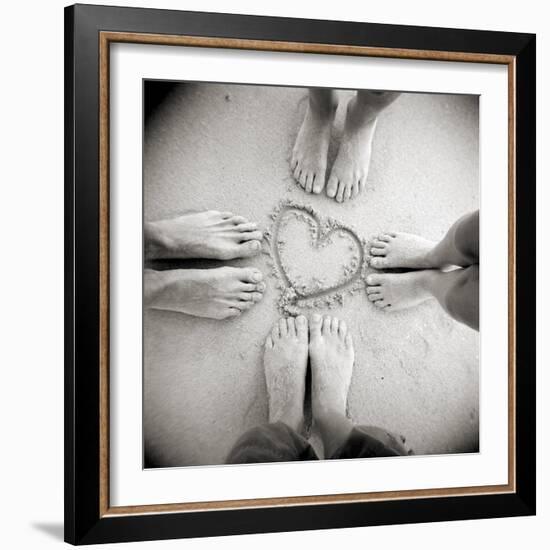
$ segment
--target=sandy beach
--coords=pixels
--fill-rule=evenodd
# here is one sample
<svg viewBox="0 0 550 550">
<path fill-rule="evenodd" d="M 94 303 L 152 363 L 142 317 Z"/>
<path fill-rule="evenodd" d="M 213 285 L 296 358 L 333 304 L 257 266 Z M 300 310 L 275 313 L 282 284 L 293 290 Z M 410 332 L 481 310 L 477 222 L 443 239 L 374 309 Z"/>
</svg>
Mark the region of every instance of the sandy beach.
<svg viewBox="0 0 550 550">
<path fill-rule="evenodd" d="M 340 205 L 325 195 L 308 195 L 292 180 L 288 161 L 305 110 L 306 89 L 216 84 L 178 84 L 147 121 L 144 145 L 144 219 L 163 219 L 190 210 L 214 209 L 234 212 L 258 223 L 265 231 L 273 227 L 272 212 L 282 200 L 312 207 L 321 218 L 333 218 L 352 228 L 358 238 L 368 241 L 383 230 L 407 231 L 438 241 L 458 217 L 479 207 L 478 170 L 478 97 L 449 95 L 404 94 L 379 117 L 366 191 L 354 200 Z M 144 311 L 144 436 L 150 464 L 172 467 L 223 463 L 232 444 L 243 431 L 267 420 L 267 402 L 262 361 L 264 339 L 279 314 L 280 278 L 273 275 L 270 255 L 262 254 L 248 260 L 230 261 L 229 265 L 258 267 L 265 275 L 267 287 L 263 301 L 238 318 L 221 321 L 202 319 L 164 311 Z M 354 339 L 356 359 L 348 406 L 353 422 L 379 426 L 405 436 L 408 444 L 418 455 L 478 451 L 479 334 L 451 319 L 434 300 L 410 310 L 390 314 L 377 310 L 362 291 L 345 295 L 342 303 L 320 304 L 303 310 L 304 314 L 329 312 L 345 320 Z M 284 262 L 303 279 L 324 278 L 336 284 L 339 266 L 354 255 L 352 241 L 339 244 L 316 262 L 306 230 L 297 223 L 293 231 L 284 233 L 288 245 Z M 329 166 L 335 155 L 350 92 L 341 91 L 329 157 Z M 193 261 L 169 265 L 211 267 L 223 263 Z"/>
</svg>

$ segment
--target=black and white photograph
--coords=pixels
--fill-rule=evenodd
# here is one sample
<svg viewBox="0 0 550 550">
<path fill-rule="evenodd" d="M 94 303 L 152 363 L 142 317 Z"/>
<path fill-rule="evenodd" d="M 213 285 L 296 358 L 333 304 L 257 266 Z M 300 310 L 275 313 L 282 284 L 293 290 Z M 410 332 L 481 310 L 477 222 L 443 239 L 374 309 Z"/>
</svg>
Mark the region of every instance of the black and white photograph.
<svg viewBox="0 0 550 550">
<path fill-rule="evenodd" d="M 318 460 L 361 459 L 471 453 L 479 453 L 479 100 L 478 95 L 421 93 L 387 90 L 309 88 L 145 79 L 143 91 L 143 468 L 158 468 Z"/>
</svg>

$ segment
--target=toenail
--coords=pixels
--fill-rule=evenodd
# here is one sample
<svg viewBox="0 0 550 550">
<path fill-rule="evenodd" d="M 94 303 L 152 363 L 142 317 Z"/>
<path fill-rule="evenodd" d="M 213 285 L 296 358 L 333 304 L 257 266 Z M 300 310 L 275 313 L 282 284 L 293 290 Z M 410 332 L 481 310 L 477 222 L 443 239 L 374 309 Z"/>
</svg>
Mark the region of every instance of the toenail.
<svg viewBox="0 0 550 550">
<path fill-rule="evenodd" d="M 253 249 L 258 250 L 260 249 L 260 242 L 258 241 L 254 241 L 253 244 Z"/>
<path fill-rule="evenodd" d="M 321 320 L 321 316 L 318 314 L 314 314 L 312 318 L 314 320 L 312 321 L 319 322 Z"/>
<path fill-rule="evenodd" d="M 262 274 L 259 272 L 254 272 L 252 275 L 252 279 L 256 282 L 260 282 L 262 278 Z"/>
<path fill-rule="evenodd" d="M 266 286 L 267 285 L 263 282 L 262 282 L 258 284 L 257 289 L 258 291 L 263 292 L 265 290 Z"/>
<path fill-rule="evenodd" d="M 368 276 L 367 279 L 367 284 L 372 285 L 376 284 L 375 283 L 374 278 L 370 276 Z"/>
<path fill-rule="evenodd" d="M 303 324 L 305 323 L 306 319 L 303 315 L 299 315 L 296 319 L 298 323 Z"/>
</svg>

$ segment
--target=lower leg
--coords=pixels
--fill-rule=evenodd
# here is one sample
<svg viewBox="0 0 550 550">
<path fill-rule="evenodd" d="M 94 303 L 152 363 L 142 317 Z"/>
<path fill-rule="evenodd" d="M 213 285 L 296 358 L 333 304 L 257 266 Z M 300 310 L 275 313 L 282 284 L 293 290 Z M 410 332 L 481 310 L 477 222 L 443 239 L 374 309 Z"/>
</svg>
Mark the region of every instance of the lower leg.
<svg viewBox="0 0 550 550">
<path fill-rule="evenodd" d="M 433 249 L 428 256 L 428 260 L 433 267 L 443 267 L 449 265 L 454 265 L 464 267 L 478 263 L 479 259 L 479 210 L 463 216 L 453 224 L 445 236 Z"/>
<path fill-rule="evenodd" d="M 373 91 L 365 90 L 358 90 L 356 97 L 356 108 L 355 116 L 359 118 L 358 122 L 363 123 L 376 117 L 386 108 L 398 98 L 400 94 L 399 92 Z"/>
<path fill-rule="evenodd" d="M 454 274 L 452 278 L 444 287 L 434 288 L 434 294 L 445 311 L 454 319 L 466 325 L 475 330 L 479 330 L 479 266 L 473 265 L 464 269 L 460 269 L 444 274 L 449 275 Z"/>
<path fill-rule="evenodd" d="M 308 101 L 309 107 L 319 114 L 324 115 L 334 115 L 337 105 L 336 97 L 332 89 L 324 88 L 309 88 Z"/>
<path fill-rule="evenodd" d="M 375 426 L 355 426 L 344 443 L 331 458 L 336 459 L 365 458 L 409 455 L 414 454 L 412 450 L 405 447 L 405 438 L 402 436 L 397 436 L 386 430 Z"/>
<path fill-rule="evenodd" d="M 283 422 L 277 422 L 255 427 L 243 434 L 236 442 L 226 458 L 226 463 L 231 464 L 281 462 L 303 460 L 314 460 L 319 459 L 308 441 Z"/>
<path fill-rule="evenodd" d="M 370 251 L 372 256 L 371 265 L 377 269 L 400 268 L 425 269 L 440 268 L 451 265 L 464 267 L 479 263 L 479 210 L 462 217 L 454 223 L 440 242 L 434 242 L 414 234 L 390 231 L 382 233 L 373 240 Z"/>
</svg>

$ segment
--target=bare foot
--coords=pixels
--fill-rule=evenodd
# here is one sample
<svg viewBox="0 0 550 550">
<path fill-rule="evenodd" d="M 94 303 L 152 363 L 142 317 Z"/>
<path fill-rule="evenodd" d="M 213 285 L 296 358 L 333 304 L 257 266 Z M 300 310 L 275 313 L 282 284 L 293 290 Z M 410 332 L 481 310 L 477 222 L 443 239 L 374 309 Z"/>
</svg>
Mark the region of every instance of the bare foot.
<svg viewBox="0 0 550 550">
<path fill-rule="evenodd" d="M 315 419 L 327 414 L 346 416 L 347 399 L 352 373 L 354 361 L 354 350 L 351 336 L 347 331 L 345 322 L 329 316 L 322 317 L 316 313 L 310 322 L 309 354 L 311 362 L 312 376 L 312 411 Z"/>
<path fill-rule="evenodd" d="M 349 101 L 343 135 L 337 157 L 334 163 L 327 185 L 327 195 L 341 202 L 354 198 L 365 188 L 371 157 L 373 139 L 379 114 L 400 95 L 396 92 L 359 90 L 354 98 Z"/>
<path fill-rule="evenodd" d="M 249 309 L 262 298 L 265 286 L 261 272 L 252 268 L 221 267 L 212 269 L 184 269 L 161 271 L 146 270 L 144 283 L 145 289 L 145 300 L 148 308 L 174 311 L 195 316 L 216 319 L 223 319 L 237 316 Z"/>
<path fill-rule="evenodd" d="M 344 131 L 339 149 L 327 185 L 327 195 L 331 198 L 335 198 L 339 203 L 355 197 L 365 188 L 372 150 L 372 143 L 377 121 L 376 114 L 366 115 L 358 104 L 357 97 L 353 97 L 348 104 Z"/>
<path fill-rule="evenodd" d="M 269 423 L 283 422 L 296 431 L 300 431 L 303 426 L 305 385 L 306 372 L 308 356 L 308 330 L 307 319 L 301 315 L 296 318 L 281 318 L 274 326 L 271 333 L 266 339 L 264 355 L 264 365 L 267 391 L 269 402 Z"/>
<path fill-rule="evenodd" d="M 376 257 L 371 259 L 370 265 L 378 269 L 393 268 L 401 268 L 424 269 L 437 267 L 430 258 L 430 254 L 433 250 L 437 243 L 413 234 L 396 232 L 387 232 L 379 235 L 373 242 L 370 250 L 371 254 Z"/>
<path fill-rule="evenodd" d="M 367 292 L 368 298 L 378 308 L 388 311 L 396 311 L 415 306 L 429 299 L 434 297 L 431 289 L 435 283 L 436 279 L 442 275 L 441 271 L 433 270 L 423 270 L 397 274 L 370 274 L 367 278 Z"/>
<path fill-rule="evenodd" d="M 291 160 L 291 169 L 295 179 L 306 192 L 318 194 L 322 191 L 325 185 L 325 178 L 327 159 L 331 128 L 335 110 L 332 106 L 325 108 L 313 106 L 310 100 L 293 149 Z"/>
<path fill-rule="evenodd" d="M 146 255 L 148 259 L 184 259 L 195 258 L 228 260 L 238 258 L 250 257 L 260 252 L 262 235 L 255 223 L 248 222 L 244 217 L 234 215 L 230 212 L 206 211 L 185 214 L 177 218 L 146 223 L 144 232 Z"/>
</svg>

